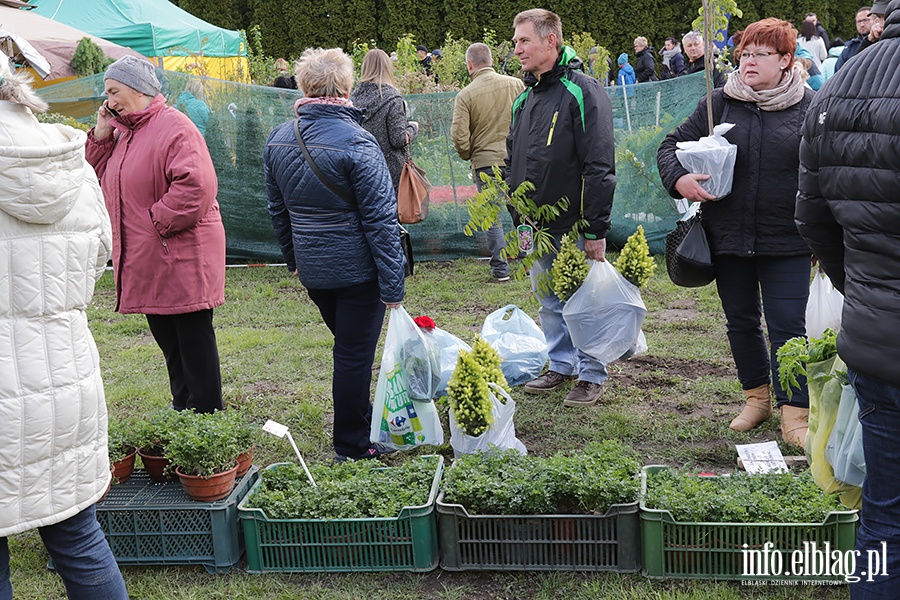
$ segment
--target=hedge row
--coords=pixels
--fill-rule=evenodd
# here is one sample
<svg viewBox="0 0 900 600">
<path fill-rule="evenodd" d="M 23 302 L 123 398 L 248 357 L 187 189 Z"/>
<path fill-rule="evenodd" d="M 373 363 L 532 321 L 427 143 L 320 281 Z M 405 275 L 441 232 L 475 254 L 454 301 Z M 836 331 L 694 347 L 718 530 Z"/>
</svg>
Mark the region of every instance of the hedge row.
<svg viewBox="0 0 900 600">
<path fill-rule="evenodd" d="M 172 0 L 178 5 L 210 23 L 231 29 L 248 29 L 252 24 L 260 27 L 264 52 L 270 56 L 296 57 L 309 46 L 351 48 L 354 41 L 374 40 L 378 46 L 393 49 L 399 37 L 408 33 L 430 48 L 439 46 L 448 34 L 454 38 L 481 39 L 484 29 L 494 30 L 500 40 L 512 36 L 512 23 L 515 13 L 536 6 L 532 0 L 444 0 L 440 1 L 400 0 Z M 564 37 L 572 32 L 588 32 L 615 56 L 621 52 L 633 53 L 632 42 L 638 34 L 646 37 L 658 50 L 667 36 L 678 36 L 690 30 L 700 4 L 698 0 L 636 0 L 614 3 L 595 0 L 550 0 L 540 6 L 554 11 L 562 17 Z M 799 24 L 807 11 L 814 10 L 831 35 L 850 39 L 855 33 L 854 17 L 858 0 L 751 0 L 738 0 L 744 16 L 731 23 L 735 30 L 763 17 L 776 16 Z"/>
</svg>

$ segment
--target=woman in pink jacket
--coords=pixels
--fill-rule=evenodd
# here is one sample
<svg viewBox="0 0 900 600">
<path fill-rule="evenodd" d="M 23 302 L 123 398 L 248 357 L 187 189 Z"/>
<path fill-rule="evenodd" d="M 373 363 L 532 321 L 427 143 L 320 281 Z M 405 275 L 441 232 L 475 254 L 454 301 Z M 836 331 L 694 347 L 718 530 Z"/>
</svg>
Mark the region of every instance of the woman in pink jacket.
<svg viewBox="0 0 900 600">
<path fill-rule="evenodd" d="M 187 116 L 166 104 L 151 63 L 128 55 L 110 65 L 104 77 L 108 100 L 98 111 L 97 125 L 88 136 L 86 153 L 100 180 L 113 229 L 113 259 L 118 312 L 146 314 L 151 332 L 166 357 L 174 408 L 209 412 L 223 408 L 219 359 L 212 320 L 213 308 L 224 303 L 225 234 L 217 201 L 217 178 L 204 138 Z"/>
</svg>

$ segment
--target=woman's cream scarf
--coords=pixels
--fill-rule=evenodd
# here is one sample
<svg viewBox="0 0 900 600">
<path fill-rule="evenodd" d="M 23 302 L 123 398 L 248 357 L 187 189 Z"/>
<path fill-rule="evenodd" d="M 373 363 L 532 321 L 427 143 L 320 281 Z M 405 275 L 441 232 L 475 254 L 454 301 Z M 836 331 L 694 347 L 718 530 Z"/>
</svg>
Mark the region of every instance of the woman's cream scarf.
<svg viewBox="0 0 900 600">
<path fill-rule="evenodd" d="M 784 110 L 800 102 L 804 95 L 805 89 L 804 81 L 801 74 L 801 67 L 795 62 L 790 69 L 784 71 L 781 80 L 777 86 L 771 89 L 755 91 L 742 80 L 739 71 L 730 74 L 724 88 L 724 93 L 735 100 L 755 103 L 761 110 L 773 112 Z"/>
</svg>

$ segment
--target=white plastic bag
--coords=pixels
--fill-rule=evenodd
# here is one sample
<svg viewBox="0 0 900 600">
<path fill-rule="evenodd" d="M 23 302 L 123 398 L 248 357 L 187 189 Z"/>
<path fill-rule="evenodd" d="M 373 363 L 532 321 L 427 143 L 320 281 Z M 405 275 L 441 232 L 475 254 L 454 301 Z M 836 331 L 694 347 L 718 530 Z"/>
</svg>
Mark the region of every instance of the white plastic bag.
<svg viewBox="0 0 900 600">
<path fill-rule="evenodd" d="M 510 386 L 522 384 L 539 376 L 543 370 L 548 358 L 547 344 L 543 332 L 531 317 L 514 305 L 508 305 L 487 316 L 482 328 L 481 335 L 499 354 L 502 360 L 501 370 Z"/>
<path fill-rule="evenodd" d="M 843 385 L 840 403 L 834 426 L 826 444 L 825 455 L 826 459 L 833 469 L 835 478 L 849 485 L 861 487 L 866 474 L 866 469 L 862 443 L 862 426 L 858 417 L 858 404 L 856 395 L 851 385 Z"/>
<path fill-rule="evenodd" d="M 683 167 L 691 173 L 709 175 L 710 179 L 700 182 L 701 187 L 709 193 L 720 199 L 731 193 L 733 182 L 733 175 L 737 152 L 737 146 L 729 142 L 724 136 L 734 125 L 729 123 L 723 123 L 714 127 L 714 134 L 710 136 L 705 136 L 696 141 L 677 142 L 676 156 Z"/>
<path fill-rule="evenodd" d="M 573 345 L 578 349 L 603 364 L 608 364 L 622 357 L 637 344 L 643 322 L 647 312 L 638 288 L 629 282 L 607 261 L 593 263 L 583 284 L 564 305 L 563 314 Z"/>
<path fill-rule="evenodd" d="M 437 345 L 440 353 L 440 379 L 435 396 L 438 397 L 446 394 L 446 388 L 453 371 L 456 366 L 458 359 L 458 355 L 461 350 L 471 351 L 471 346 L 459 338 L 440 328 L 435 328 L 430 334 Z"/>
<path fill-rule="evenodd" d="M 414 400 L 409 396 L 407 370 L 412 364 L 409 350 L 415 344 L 427 344 L 421 339 L 424 335 L 402 306 L 390 311 L 388 329 L 375 396 L 370 434 L 370 441 L 398 449 L 406 449 L 424 445 L 441 445 L 445 440 L 436 407 L 431 399 L 420 401 Z M 431 365 L 421 365 L 426 377 L 431 378 Z"/>
<path fill-rule="evenodd" d="M 645 353 L 648 349 L 648 344 L 645 335 L 641 329 L 638 334 L 638 338 L 634 346 L 621 356 L 619 360 L 625 360 Z"/>
<path fill-rule="evenodd" d="M 515 449 L 522 454 L 527 454 L 526 448 L 522 442 L 516 438 L 514 423 L 514 418 L 516 407 L 515 403 L 502 387 L 494 383 L 488 383 L 492 405 L 493 423 L 489 429 L 481 435 L 476 437 L 470 436 L 463 433 L 456 422 L 452 411 L 450 411 L 450 427 L 451 435 L 450 440 L 455 459 L 464 454 L 473 454 L 479 452 L 488 452 L 492 446 L 500 450 Z M 505 397 L 505 404 L 499 401 L 498 396 Z"/>
<path fill-rule="evenodd" d="M 843 296 L 833 285 L 827 275 L 823 273 L 817 273 L 810 284 L 809 297 L 806 312 L 806 329 L 807 337 L 820 338 L 827 328 L 831 328 L 836 332 L 840 330 L 843 301 Z"/>
</svg>

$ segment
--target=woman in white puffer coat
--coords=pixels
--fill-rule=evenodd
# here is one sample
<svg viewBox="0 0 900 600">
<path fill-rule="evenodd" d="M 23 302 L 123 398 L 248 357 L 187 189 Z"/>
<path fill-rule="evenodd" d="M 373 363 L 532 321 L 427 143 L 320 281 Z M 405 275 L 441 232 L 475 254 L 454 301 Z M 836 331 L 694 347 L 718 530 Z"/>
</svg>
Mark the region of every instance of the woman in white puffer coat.
<svg viewBox="0 0 900 600">
<path fill-rule="evenodd" d="M 85 310 L 111 253 L 111 227 L 96 175 L 85 159 L 86 134 L 70 127 L 38 123 L 31 110 L 46 111 L 47 105 L 30 89 L 27 76 L 15 74 L 6 55 L 0 52 L 0 425 L 0 600 L 12 598 L 7 537 L 37 527 L 71 599 L 127 599 L 123 578 L 96 519 L 94 505 L 104 493 L 110 480 L 107 446 L 107 415 L 97 349 L 89 329 Z"/>
</svg>

